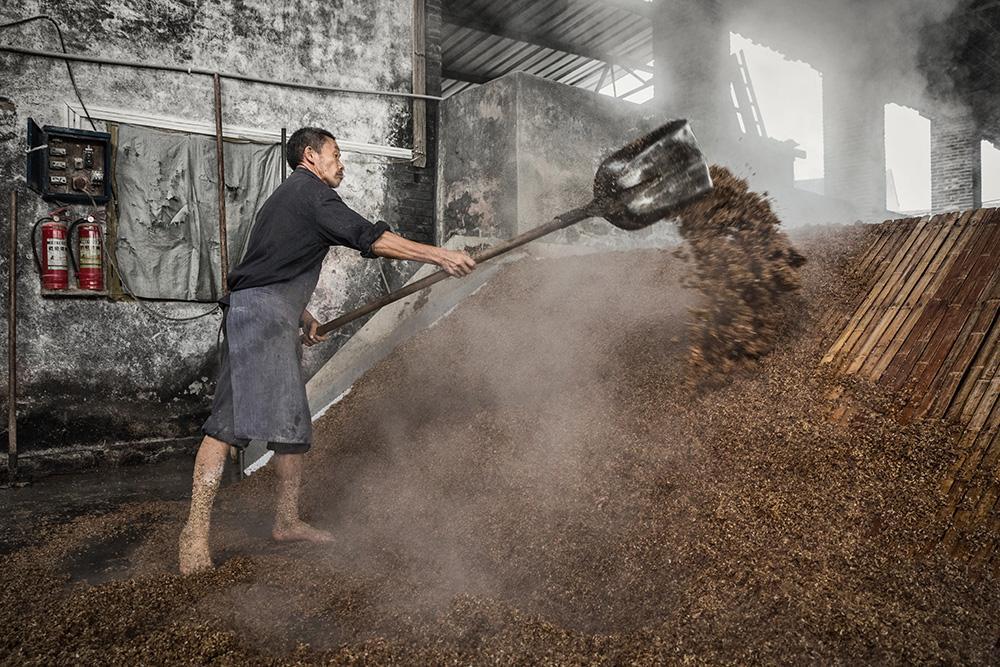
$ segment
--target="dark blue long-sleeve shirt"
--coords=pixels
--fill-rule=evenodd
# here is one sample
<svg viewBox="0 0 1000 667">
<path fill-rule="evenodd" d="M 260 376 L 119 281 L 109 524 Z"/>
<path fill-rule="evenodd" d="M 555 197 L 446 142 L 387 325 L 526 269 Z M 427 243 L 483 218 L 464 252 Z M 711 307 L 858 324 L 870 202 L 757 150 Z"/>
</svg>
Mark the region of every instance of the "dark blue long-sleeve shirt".
<svg viewBox="0 0 1000 667">
<path fill-rule="evenodd" d="M 228 283 L 230 291 L 282 282 L 293 278 L 322 262 L 330 246 L 343 245 L 360 251 L 364 257 L 374 257 L 370 246 L 390 227 L 384 222 L 372 223 L 345 204 L 337 192 L 306 168 L 300 166 L 272 193 L 258 212 L 243 259 L 229 272 Z"/>
</svg>

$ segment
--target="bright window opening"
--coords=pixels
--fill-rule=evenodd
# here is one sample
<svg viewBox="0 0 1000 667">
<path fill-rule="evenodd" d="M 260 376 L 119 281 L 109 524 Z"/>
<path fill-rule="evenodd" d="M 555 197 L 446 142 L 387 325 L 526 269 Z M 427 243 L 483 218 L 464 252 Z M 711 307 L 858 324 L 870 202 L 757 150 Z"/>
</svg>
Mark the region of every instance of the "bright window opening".
<svg viewBox="0 0 1000 667">
<path fill-rule="evenodd" d="M 987 141 L 983 141 L 981 149 L 982 155 L 981 176 L 983 207 L 1000 207 L 1000 148 Z"/>
<path fill-rule="evenodd" d="M 651 69 L 654 65 L 654 60 L 647 63 L 651 71 L 635 70 L 626 70 L 618 66 L 610 68 L 602 75 L 603 80 L 607 82 L 598 92 L 605 95 L 620 98 L 638 104 L 648 101 L 654 97 L 653 73 Z"/>
<path fill-rule="evenodd" d="M 887 104 L 885 110 L 886 208 L 901 213 L 922 213 L 931 209 L 931 122 L 913 109 L 895 104 Z"/>
<path fill-rule="evenodd" d="M 743 132 L 750 131 L 751 118 L 762 121 L 768 137 L 779 140 L 794 140 L 805 152 L 807 157 L 795 159 L 794 176 L 797 181 L 810 181 L 823 178 L 822 78 L 819 72 L 803 62 L 789 60 L 777 51 L 757 44 L 738 34 L 730 33 L 730 51 L 735 56 L 743 51 L 759 113 L 759 119 L 748 109 L 747 119 L 737 115 Z M 737 109 L 741 107 L 737 100 L 743 94 L 734 87 L 746 85 L 737 68 L 734 74 L 734 84 L 730 91 Z"/>
</svg>

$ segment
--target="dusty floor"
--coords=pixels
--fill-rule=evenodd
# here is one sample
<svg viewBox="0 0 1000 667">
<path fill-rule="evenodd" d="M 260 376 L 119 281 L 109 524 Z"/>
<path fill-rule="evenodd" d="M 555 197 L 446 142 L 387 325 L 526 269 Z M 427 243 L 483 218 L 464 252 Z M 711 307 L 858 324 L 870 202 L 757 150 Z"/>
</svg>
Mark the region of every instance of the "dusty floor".
<svg viewBox="0 0 1000 667">
<path fill-rule="evenodd" d="M 922 549 L 933 536 L 938 480 L 952 457 L 954 434 L 936 425 L 899 426 L 891 417 L 892 401 L 863 386 L 852 387 L 861 408 L 851 427 L 830 422 L 829 379 L 815 369 L 824 346 L 814 322 L 851 296 L 838 276 L 853 229 L 816 233 L 796 244 L 806 257 L 802 302 L 776 351 L 720 389 L 693 393 L 688 380 L 687 311 L 694 297 L 677 286 L 686 269 L 667 252 L 648 251 L 519 264 L 511 267 L 435 327 L 401 348 L 366 376 L 318 425 L 318 442 L 309 457 L 304 503 L 311 519 L 340 537 L 333 546 L 277 545 L 269 541 L 270 471 L 223 490 L 215 517 L 215 572 L 184 578 L 176 574 L 176 540 L 185 507 L 182 501 L 140 503 L 47 529 L 39 543 L 3 556 L 0 574 L 0 662 L 21 664 L 222 662 L 230 664 L 351 662 L 425 664 L 462 663 L 823 663 L 1000 662 L 1000 581 Z M 74 572 L 103 549 L 123 564 L 111 580 L 95 583 Z"/>
</svg>

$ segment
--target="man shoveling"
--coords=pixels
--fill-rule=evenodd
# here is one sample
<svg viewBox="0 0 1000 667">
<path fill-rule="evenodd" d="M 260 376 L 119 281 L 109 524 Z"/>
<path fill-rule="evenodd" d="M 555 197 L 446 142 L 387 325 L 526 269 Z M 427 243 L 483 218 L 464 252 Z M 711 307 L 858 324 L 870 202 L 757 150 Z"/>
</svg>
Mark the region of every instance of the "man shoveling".
<svg viewBox="0 0 1000 667">
<path fill-rule="evenodd" d="M 306 309 L 329 246 L 344 245 L 360 251 L 365 258 L 383 257 L 436 264 L 452 276 L 464 276 L 474 269 L 475 261 L 465 253 L 413 242 L 391 232 L 385 223 L 372 224 L 346 205 L 336 191 L 345 173 L 335 136 L 323 129 L 307 127 L 292 133 L 286 151 L 293 172 L 274 192 L 259 211 L 243 260 L 229 273 L 229 294 L 222 299 L 224 336 L 217 387 L 211 415 L 202 428 L 204 436 L 196 457 L 189 518 L 180 535 L 179 562 L 182 574 L 210 568 L 209 533 L 211 509 L 230 447 L 244 448 L 251 440 L 263 440 L 275 452 L 274 465 L 278 479 L 276 513 L 272 535 L 275 540 L 330 541 L 333 535 L 304 523 L 299 517 L 298 501 L 304 453 L 311 447 L 312 427 L 301 368 L 301 341 L 310 346 L 327 338 L 318 334 L 319 321 Z"/>
</svg>

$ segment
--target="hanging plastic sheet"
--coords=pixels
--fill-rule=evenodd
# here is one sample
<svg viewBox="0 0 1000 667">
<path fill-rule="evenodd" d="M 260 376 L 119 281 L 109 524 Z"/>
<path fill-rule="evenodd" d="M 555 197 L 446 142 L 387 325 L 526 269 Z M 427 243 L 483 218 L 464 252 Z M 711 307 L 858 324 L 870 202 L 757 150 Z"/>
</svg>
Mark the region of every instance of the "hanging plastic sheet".
<svg viewBox="0 0 1000 667">
<path fill-rule="evenodd" d="M 114 183 L 118 200 L 117 261 L 127 286 L 136 296 L 148 298 L 211 302 L 222 296 L 219 239 L 217 172 L 214 137 L 119 124 Z M 236 265 L 243 254 L 257 211 L 281 181 L 282 170 L 280 145 L 226 141 L 225 148 L 227 232 L 231 267 Z"/>
</svg>

